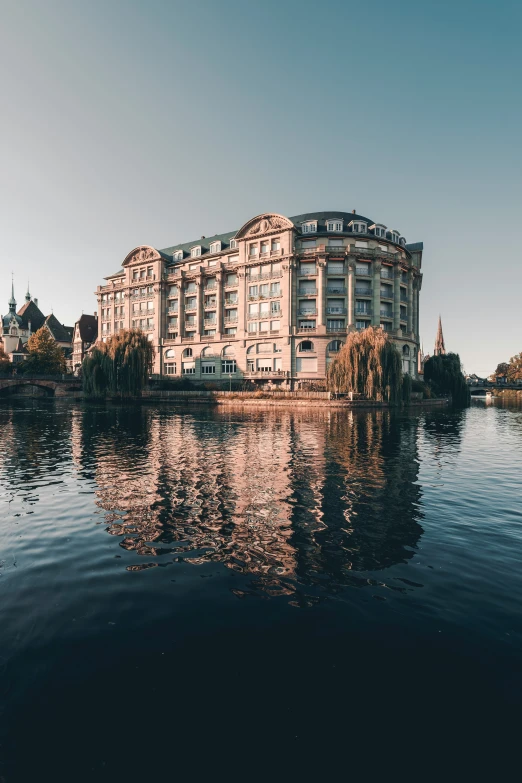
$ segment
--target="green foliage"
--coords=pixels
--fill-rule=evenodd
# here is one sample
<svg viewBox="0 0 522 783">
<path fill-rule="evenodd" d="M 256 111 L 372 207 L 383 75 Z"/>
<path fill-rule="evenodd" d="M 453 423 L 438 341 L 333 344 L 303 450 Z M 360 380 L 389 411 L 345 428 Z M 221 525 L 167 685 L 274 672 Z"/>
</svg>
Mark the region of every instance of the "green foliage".
<svg viewBox="0 0 522 783">
<path fill-rule="evenodd" d="M 426 362 L 424 366 L 424 377 L 426 382 L 429 383 L 434 393 L 439 396 L 450 395 L 454 404 L 460 406 L 465 407 L 470 404 L 470 392 L 462 372 L 459 354 L 449 353 L 445 355 L 438 355 L 430 357 Z"/>
<path fill-rule="evenodd" d="M 348 337 L 346 343 L 328 369 L 327 378 L 327 389 L 336 393 L 354 392 L 372 400 L 388 402 L 398 405 L 402 398 L 402 377 L 401 356 L 384 331 L 378 328 L 370 327 L 360 332 L 351 333 Z"/>
<path fill-rule="evenodd" d="M 153 348 L 146 336 L 141 330 L 123 330 L 108 339 L 107 343 L 99 343 L 85 359 L 82 366 L 82 379 L 84 392 L 87 397 L 104 398 L 108 393 L 126 398 L 138 396 L 148 381 L 148 376 L 152 369 L 153 357 Z"/>
<path fill-rule="evenodd" d="M 411 401 L 412 385 L 412 380 L 410 374 L 404 374 L 402 380 L 402 401 L 407 404 Z"/>
<path fill-rule="evenodd" d="M 5 352 L 2 346 L 0 346 L 0 373 L 4 374 L 11 373 L 13 366 L 8 356 Z"/>
<path fill-rule="evenodd" d="M 425 384 L 421 381 L 416 379 L 412 379 L 412 384 L 411 391 L 417 393 L 424 393 L 426 388 Z"/>
<path fill-rule="evenodd" d="M 64 353 L 62 349 L 55 341 L 47 328 L 44 326 L 34 333 L 29 339 L 26 345 L 29 354 L 26 360 L 21 363 L 17 369 L 25 374 L 46 374 L 53 375 L 66 373 L 66 363 Z"/>
<path fill-rule="evenodd" d="M 522 352 L 510 358 L 508 370 L 508 380 L 513 381 L 522 379 Z"/>
<path fill-rule="evenodd" d="M 494 373 L 495 376 L 504 376 L 508 375 L 510 366 L 509 363 L 503 362 L 498 364 L 496 369 Z"/>
</svg>

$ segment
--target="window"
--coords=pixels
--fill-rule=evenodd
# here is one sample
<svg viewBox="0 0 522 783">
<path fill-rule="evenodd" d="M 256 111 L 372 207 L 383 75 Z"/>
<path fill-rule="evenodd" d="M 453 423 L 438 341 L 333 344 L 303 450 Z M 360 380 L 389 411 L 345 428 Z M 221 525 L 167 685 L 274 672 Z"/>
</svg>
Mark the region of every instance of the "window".
<svg viewBox="0 0 522 783">
<path fill-rule="evenodd" d="M 222 374 L 233 374 L 237 372 L 237 367 L 236 360 L 228 359 L 222 361 Z"/>
<path fill-rule="evenodd" d="M 182 374 L 195 374 L 195 361 L 189 361 L 187 362 L 182 362 Z"/>
<path fill-rule="evenodd" d="M 386 332 L 390 332 L 392 330 L 392 326 L 391 323 L 387 322 L 384 322 L 380 324 L 380 328 L 384 331 Z"/>
<path fill-rule="evenodd" d="M 266 241 L 262 242 L 261 243 L 261 250 L 260 248 L 261 255 L 264 255 L 269 253 L 269 243 Z"/>
<path fill-rule="evenodd" d="M 380 245 L 378 246 L 381 251 L 388 252 L 389 249 L 387 245 L 378 244 Z"/>
<path fill-rule="evenodd" d="M 328 344 L 327 348 L 327 352 L 336 352 L 340 351 L 342 347 L 345 344 L 340 340 L 333 340 Z"/>
<path fill-rule="evenodd" d="M 269 294 L 269 284 L 263 284 L 259 286 L 259 295 L 263 297 L 267 297 Z"/>
<path fill-rule="evenodd" d="M 404 247 L 406 244 L 406 239 L 404 237 L 400 237 L 399 241 L 400 245 Z"/>
<path fill-rule="evenodd" d="M 248 332 L 257 332 L 257 323 L 255 322 L 250 321 L 248 324 Z"/>
<path fill-rule="evenodd" d="M 191 257 L 197 257 L 201 256 L 201 246 L 198 246 L 191 248 L 190 254 L 191 252 Z"/>
<path fill-rule="evenodd" d="M 342 231 L 343 227 L 343 222 L 339 220 L 328 220 L 327 223 L 327 231 L 331 231 L 338 232 Z"/>
<path fill-rule="evenodd" d="M 299 269 L 299 274 L 302 276 L 310 276 L 316 274 L 316 266 L 315 262 L 301 262 Z"/>
<path fill-rule="evenodd" d="M 173 252 L 173 260 L 175 261 L 179 261 L 183 260 L 183 252 L 182 250 L 178 250 Z"/>
<path fill-rule="evenodd" d="M 308 373 L 313 372 L 317 372 L 317 358 L 304 358 L 300 357 L 296 359 L 296 372 L 306 372 Z"/>
<path fill-rule="evenodd" d="M 258 286 L 256 285 L 251 285 L 253 286 L 249 286 L 248 293 L 249 297 L 257 297 L 258 293 Z"/>
<path fill-rule="evenodd" d="M 174 297 L 178 296 L 179 290 L 177 285 L 170 285 L 168 291 L 168 296 L 170 297 Z"/>
<path fill-rule="evenodd" d="M 237 285 L 238 281 L 238 276 L 234 273 L 230 273 L 226 275 L 226 285 L 228 286 L 232 286 Z"/>
<path fill-rule="evenodd" d="M 237 321 L 238 316 L 238 312 L 237 309 L 230 309 L 226 311 L 225 321 L 233 322 Z"/>
<path fill-rule="evenodd" d="M 196 291 L 196 285 L 195 281 L 189 281 L 186 287 L 186 293 L 192 293 Z"/>
<path fill-rule="evenodd" d="M 237 248 L 238 244 L 237 240 L 231 238 L 229 246 L 232 250 L 233 249 Z"/>
<path fill-rule="evenodd" d="M 260 303 L 260 308 L 259 310 L 261 317 L 267 317 L 270 311 L 270 302 L 266 301 L 264 301 Z"/>
<path fill-rule="evenodd" d="M 235 350 L 233 346 L 229 345 L 224 347 L 222 352 L 223 356 L 229 357 L 234 356 Z"/>
<path fill-rule="evenodd" d="M 302 224 L 302 233 L 305 234 L 312 233 L 316 233 L 317 231 L 317 221 L 309 221 Z"/>
<path fill-rule="evenodd" d="M 298 351 L 301 352 L 313 352 L 314 350 L 314 345 L 312 341 L 308 340 L 303 340 L 298 346 Z"/>
<path fill-rule="evenodd" d="M 146 270 L 144 269 L 140 269 L 140 279 L 145 279 L 146 275 Z"/>
<path fill-rule="evenodd" d="M 356 329 L 360 330 L 364 330 L 365 329 L 369 326 L 370 322 L 369 321 L 361 320 L 356 320 Z"/>
<path fill-rule="evenodd" d="M 386 228 L 387 227 L 382 224 L 375 224 L 369 228 L 373 229 L 375 236 L 378 237 L 385 238 L 386 234 Z"/>
<path fill-rule="evenodd" d="M 256 244 L 250 244 L 249 249 L 249 255 L 252 256 L 257 256 L 258 254 L 258 245 Z"/>
<path fill-rule="evenodd" d="M 216 370 L 216 367 L 214 362 L 206 361 L 202 361 L 201 366 L 201 373 L 204 374 L 215 374 Z"/>
<path fill-rule="evenodd" d="M 135 269 L 137 270 L 133 270 L 133 274 L 132 278 L 134 282 L 135 281 L 139 279 L 139 270 Z"/>
<path fill-rule="evenodd" d="M 272 252 L 276 252 L 280 251 L 280 240 L 278 239 L 273 239 L 271 243 L 271 250 Z"/>
<path fill-rule="evenodd" d="M 298 328 L 301 330 L 306 330 L 315 329 L 316 327 L 316 321 L 314 320 L 299 320 L 298 324 Z"/>
<path fill-rule="evenodd" d="M 196 309 L 197 305 L 197 301 L 196 297 L 188 297 L 186 300 L 186 310 Z"/>
<path fill-rule="evenodd" d="M 239 255 L 231 255 L 227 257 L 227 262 L 230 263 L 230 264 L 239 262 Z"/>
<path fill-rule="evenodd" d="M 357 248 L 366 249 L 369 247 L 368 242 L 364 241 L 356 241 L 355 243 L 355 247 Z"/>
<path fill-rule="evenodd" d="M 164 367 L 166 376 L 167 375 L 175 375 L 176 373 L 176 363 L 174 362 L 167 362 L 169 363 L 165 363 Z"/>
<path fill-rule="evenodd" d="M 257 303 L 252 303 L 248 305 L 248 316 L 252 316 L 256 317 L 259 312 L 259 304 Z"/>
<path fill-rule="evenodd" d="M 280 314 L 281 310 L 280 302 L 278 301 L 274 301 L 270 303 L 271 307 L 270 311 L 273 315 L 276 314 Z"/>
<path fill-rule="evenodd" d="M 272 358 L 262 358 L 256 360 L 257 370 L 261 372 L 272 372 Z"/>
<path fill-rule="evenodd" d="M 173 349 L 168 349 L 165 353 L 165 358 L 175 358 L 175 350 Z"/>
<path fill-rule="evenodd" d="M 270 327 L 271 331 L 279 331 L 280 329 L 280 321 L 278 320 L 273 320 L 272 322 L 271 320 Z"/>
<path fill-rule="evenodd" d="M 153 276 L 153 267 L 148 267 L 147 270 L 147 276 L 148 278 L 152 278 Z"/>
<path fill-rule="evenodd" d="M 228 327 L 226 328 L 225 329 L 225 334 L 230 335 L 235 335 L 237 332 L 237 327 Z"/>
<path fill-rule="evenodd" d="M 192 348 L 186 348 L 183 352 L 183 354 L 182 354 L 184 358 L 187 357 L 192 357 L 193 355 L 193 353 Z"/>
<path fill-rule="evenodd" d="M 146 309 L 149 311 L 153 311 L 154 309 L 154 302 L 151 300 L 150 300 L 146 302 Z"/>
<path fill-rule="evenodd" d="M 370 264 L 366 263 L 361 263 L 363 264 L 357 264 L 356 267 L 356 275 L 359 276 L 370 276 L 371 272 Z"/>
<path fill-rule="evenodd" d="M 217 241 L 210 244 L 210 253 L 216 253 L 221 251 L 221 241 Z"/>
<path fill-rule="evenodd" d="M 341 331 L 345 329 L 345 323 L 344 319 L 327 319 L 327 330 L 332 331 Z"/>
<path fill-rule="evenodd" d="M 393 230 L 392 230 L 388 233 L 390 233 L 390 237 L 392 242 L 398 244 L 399 242 L 399 232 L 397 232 Z"/>
<path fill-rule="evenodd" d="M 268 332 L 269 330 L 269 322 L 267 321 L 261 321 L 259 324 L 259 331 L 262 332 Z"/>
<path fill-rule="evenodd" d="M 331 238 L 329 239 L 328 240 L 328 247 L 331 248 L 338 248 L 342 249 L 344 247 L 344 243 L 343 239 Z"/>
<path fill-rule="evenodd" d="M 363 222 L 352 222 L 351 224 L 352 232 L 355 233 L 359 233 L 363 234 L 367 233 L 367 224 Z"/>
<path fill-rule="evenodd" d="M 356 300 L 355 307 L 355 313 L 364 313 L 371 314 L 371 303 L 366 300 Z"/>
<path fill-rule="evenodd" d="M 327 274 L 344 274 L 345 270 L 344 267 L 344 263 L 341 261 L 329 261 L 327 265 Z"/>
<path fill-rule="evenodd" d="M 314 238 L 314 240 L 303 240 L 301 243 L 301 248 L 305 250 L 313 249 L 317 247 L 317 242 Z"/>
<path fill-rule="evenodd" d="M 279 296 L 281 292 L 280 284 L 279 282 L 275 282 L 270 284 L 270 296 L 274 297 L 275 296 Z"/>
</svg>

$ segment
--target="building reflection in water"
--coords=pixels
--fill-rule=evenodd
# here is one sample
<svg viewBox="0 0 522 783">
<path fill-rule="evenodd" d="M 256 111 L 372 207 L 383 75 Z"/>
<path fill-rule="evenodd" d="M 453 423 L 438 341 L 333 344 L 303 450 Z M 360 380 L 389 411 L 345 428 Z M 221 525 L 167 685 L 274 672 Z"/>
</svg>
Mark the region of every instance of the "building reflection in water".
<svg viewBox="0 0 522 783">
<path fill-rule="evenodd" d="M 422 532 L 417 447 L 419 419 L 397 416 L 385 411 L 358 413 L 319 410 L 303 413 L 280 410 L 181 413 L 145 408 L 87 408 L 77 411 L 73 423 L 73 454 L 79 469 L 95 478 L 97 501 L 109 534 L 119 537 L 121 547 L 144 557 L 127 568 L 137 570 L 182 561 L 196 565 L 220 563 L 246 577 L 238 582 L 237 594 L 291 595 L 299 603 L 304 594 L 308 602 L 351 585 L 375 584 L 376 572 L 410 558 Z"/>
</svg>

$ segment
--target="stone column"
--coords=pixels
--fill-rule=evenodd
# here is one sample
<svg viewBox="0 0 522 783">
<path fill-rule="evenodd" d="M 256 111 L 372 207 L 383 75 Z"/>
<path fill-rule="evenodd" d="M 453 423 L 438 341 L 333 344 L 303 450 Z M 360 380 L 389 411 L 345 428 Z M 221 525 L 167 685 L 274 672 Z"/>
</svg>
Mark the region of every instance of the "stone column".
<svg viewBox="0 0 522 783">
<path fill-rule="evenodd" d="M 407 308 L 408 306 L 407 315 L 407 330 L 409 335 L 411 335 L 413 328 L 413 273 L 410 269 L 408 272 L 408 291 L 407 295 L 408 299 Z"/>
<path fill-rule="evenodd" d="M 216 339 L 221 339 L 221 335 L 224 333 L 223 316 L 224 309 L 223 274 L 222 270 L 216 271 L 216 305 L 217 303 L 216 312 Z"/>
<path fill-rule="evenodd" d="M 355 297 L 354 298 L 355 276 L 355 262 L 351 259 L 348 263 L 348 308 L 347 321 L 348 329 L 354 328 L 354 319 Z"/>
<path fill-rule="evenodd" d="M 373 288 L 372 311 L 372 317 L 371 322 L 373 326 L 380 326 L 380 306 L 381 264 L 381 260 L 375 260 L 373 263 Z"/>
<path fill-rule="evenodd" d="M 317 276 L 317 321 L 317 333 L 326 334 L 326 273 L 326 259 L 323 257 L 317 260 L 318 275 Z"/>
<path fill-rule="evenodd" d="M 400 328 L 400 293 L 401 271 L 400 265 L 398 264 L 394 266 L 394 288 L 393 293 L 394 297 L 393 310 L 393 327 L 394 331 L 398 331 Z"/>
</svg>

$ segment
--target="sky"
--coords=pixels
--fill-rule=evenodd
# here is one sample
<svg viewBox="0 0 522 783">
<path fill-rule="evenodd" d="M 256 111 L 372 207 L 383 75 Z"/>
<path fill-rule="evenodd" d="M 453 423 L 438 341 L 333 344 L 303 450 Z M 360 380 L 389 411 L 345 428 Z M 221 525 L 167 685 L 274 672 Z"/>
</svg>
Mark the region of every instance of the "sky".
<svg viewBox="0 0 522 783">
<path fill-rule="evenodd" d="M 424 352 L 432 352 L 440 312 L 447 348 L 459 353 L 466 371 L 485 374 L 522 349 L 521 264 L 522 160 L 522 3 L 509 0 L 417 0 L 353 2 L 349 0 L 169 0 L 0 0 L 0 312 L 6 312 L 13 271 L 19 307 L 28 283 L 42 310 L 70 326 L 84 312 L 96 311 L 95 290 L 135 246 L 146 243 L 159 248 L 238 228 L 250 218 L 267 210 L 290 216 L 313 211 L 352 210 L 400 231 L 409 242 L 424 241 L 420 319 Z"/>
</svg>

